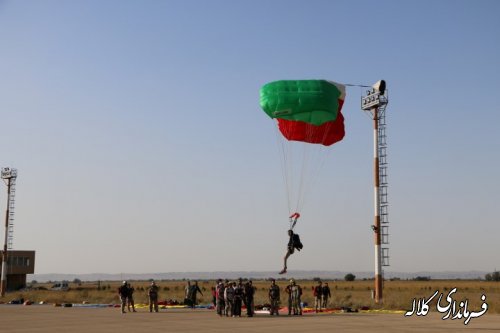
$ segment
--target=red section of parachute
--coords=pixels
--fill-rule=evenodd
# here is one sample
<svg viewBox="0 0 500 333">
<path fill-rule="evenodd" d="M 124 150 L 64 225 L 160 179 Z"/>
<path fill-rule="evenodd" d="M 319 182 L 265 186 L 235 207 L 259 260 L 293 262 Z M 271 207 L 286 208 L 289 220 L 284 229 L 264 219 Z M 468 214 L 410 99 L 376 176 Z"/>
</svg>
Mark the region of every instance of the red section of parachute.
<svg viewBox="0 0 500 333">
<path fill-rule="evenodd" d="M 278 118 L 278 126 L 280 131 L 286 139 L 294 141 L 301 141 L 309 143 L 318 144 L 329 146 L 343 139 L 345 134 L 344 125 L 344 118 L 341 112 L 339 110 L 336 120 L 323 123 L 322 125 L 317 126 L 301 121 L 295 121 Z"/>
</svg>

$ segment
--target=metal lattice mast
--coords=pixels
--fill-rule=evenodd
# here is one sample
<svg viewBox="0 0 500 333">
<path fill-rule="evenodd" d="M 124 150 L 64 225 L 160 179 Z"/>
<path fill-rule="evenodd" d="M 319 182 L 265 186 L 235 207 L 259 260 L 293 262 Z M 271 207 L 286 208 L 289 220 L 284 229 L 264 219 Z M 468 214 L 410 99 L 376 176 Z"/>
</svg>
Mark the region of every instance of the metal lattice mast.
<svg viewBox="0 0 500 333">
<path fill-rule="evenodd" d="M 389 266 L 389 236 L 388 197 L 387 154 L 386 126 L 385 117 L 385 109 L 387 104 L 385 104 L 378 109 L 378 144 L 379 166 L 379 210 L 381 234 L 381 256 L 382 266 Z"/>
<path fill-rule="evenodd" d="M 8 219 L 7 238 L 7 246 L 8 250 L 14 249 L 13 248 L 13 244 L 14 222 L 14 218 L 15 196 L 15 190 L 16 178 L 18 177 L 15 177 L 10 179 L 10 191 L 8 196 L 9 198 L 9 203 L 8 201 L 9 209 Z"/>
<path fill-rule="evenodd" d="M 385 111 L 388 101 L 387 95 L 385 95 L 386 85 L 384 79 L 374 84 L 372 89 L 368 91 L 366 96 L 361 98 L 361 108 L 365 111 L 369 111 L 373 119 L 374 131 L 373 138 L 374 136 L 374 224 L 371 226 L 374 232 L 375 254 L 375 303 L 382 303 L 383 299 L 383 272 L 382 267 L 388 265 L 388 247 L 382 247 L 382 244 L 388 244 L 388 219 L 387 210 L 388 206 L 387 197 L 387 173 L 385 123 Z"/>
<path fill-rule="evenodd" d="M 9 168 L 2 168 L 1 173 L 1 178 L 7 181 L 7 207 L 5 219 L 5 236 L 3 252 L 2 259 L 2 267 L 0 285 L 0 296 L 4 297 L 7 286 L 7 280 L 8 250 L 12 248 L 13 236 L 13 229 L 14 215 L 13 211 L 15 200 L 14 202 L 15 194 L 15 181 L 17 177 L 17 170 Z"/>
</svg>

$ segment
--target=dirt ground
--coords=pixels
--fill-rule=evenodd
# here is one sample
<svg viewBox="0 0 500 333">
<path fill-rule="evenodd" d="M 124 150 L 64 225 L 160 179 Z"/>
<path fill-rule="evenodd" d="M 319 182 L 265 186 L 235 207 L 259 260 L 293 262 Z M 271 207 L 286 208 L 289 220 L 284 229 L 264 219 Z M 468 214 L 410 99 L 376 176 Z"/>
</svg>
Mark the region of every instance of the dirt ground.
<svg viewBox="0 0 500 333">
<path fill-rule="evenodd" d="M 425 317 L 406 317 L 402 314 L 357 313 L 333 314 L 307 314 L 303 316 L 271 316 L 264 314 L 259 314 L 252 318 L 220 318 L 211 310 L 170 309 L 162 310 L 158 313 L 150 313 L 144 309 L 139 309 L 137 313 L 121 314 L 119 308 L 64 308 L 45 305 L 22 306 L 18 305 L 0 305 L 0 327 L 2 332 L 115 332 L 144 332 L 148 330 L 159 330 L 166 332 L 285 332 L 367 332 L 375 333 L 400 332 L 500 332 L 500 315 L 488 314 L 472 320 L 467 326 L 463 324 L 463 320 L 442 320 L 439 313 L 430 313 Z"/>
</svg>

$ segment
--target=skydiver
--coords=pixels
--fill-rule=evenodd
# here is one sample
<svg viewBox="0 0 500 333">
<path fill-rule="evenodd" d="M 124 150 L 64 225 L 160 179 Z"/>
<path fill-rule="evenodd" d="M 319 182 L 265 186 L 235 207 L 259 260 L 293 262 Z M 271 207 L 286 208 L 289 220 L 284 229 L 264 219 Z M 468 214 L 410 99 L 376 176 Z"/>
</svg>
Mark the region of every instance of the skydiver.
<svg viewBox="0 0 500 333">
<path fill-rule="evenodd" d="M 299 235 L 294 233 L 293 230 L 300 215 L 299 213 L 294 213 L 294 214 L 290 216 L 290 229 L 288 230 L 289 240 L 289 241 L 287 245 L 287 250 L 286 254 L 284 258 L 284 266 L 283 270 L 278 273 L 281 274 L 285 274 L 287 271 L 287 260 L 290 256 L 290 255 L 294 253 L 295 248 L 299 251 L 303 248 L 302 244 L 300 241 Z"/>
</svg>

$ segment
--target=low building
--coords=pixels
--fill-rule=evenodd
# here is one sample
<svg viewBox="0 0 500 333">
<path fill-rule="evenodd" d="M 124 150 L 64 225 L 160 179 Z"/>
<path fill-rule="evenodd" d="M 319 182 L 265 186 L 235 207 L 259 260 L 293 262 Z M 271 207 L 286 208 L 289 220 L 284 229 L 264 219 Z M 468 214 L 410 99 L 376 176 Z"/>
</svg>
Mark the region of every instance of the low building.
<svg viewBox="0 0 500 333">
<path fill-rule="evenodd" d="M 9 291 L 13 290 L 17 290 L 26 286 L 27 281 L 27 274 L 34 274 L 35 260 L 35 251 L 10 250 L 6 253 L 8 254 L 7 263 L 7 281 L 6 290 Z M 0 251 L 0 272 L 1 272 L 3 260 L 3 251 Z"/>
</svg>

